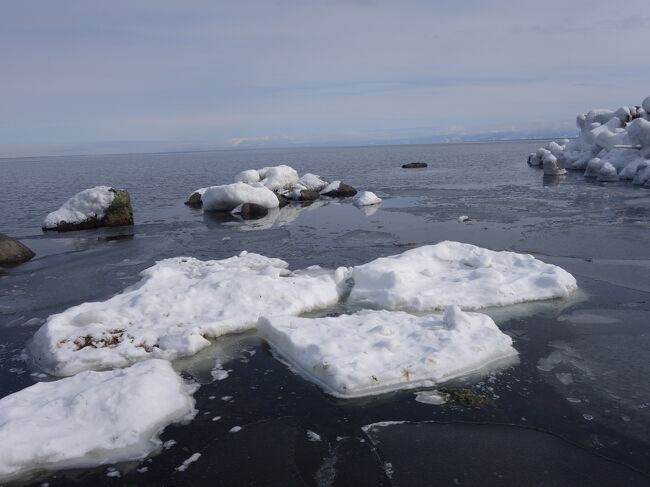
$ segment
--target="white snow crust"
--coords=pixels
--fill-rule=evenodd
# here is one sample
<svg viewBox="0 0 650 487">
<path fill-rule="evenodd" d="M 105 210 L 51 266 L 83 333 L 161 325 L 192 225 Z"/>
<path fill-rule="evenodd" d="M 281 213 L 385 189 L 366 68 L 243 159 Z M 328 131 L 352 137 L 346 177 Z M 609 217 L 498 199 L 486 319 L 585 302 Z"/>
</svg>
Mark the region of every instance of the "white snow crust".
<svg viewBox="0 0 650 487">
<path fill-rule="evenodd" d="M 213 186 L 206 189 L 202 196 L 203 208 L 206 211 L 231 211 L 242 204 L 249 203 L 260 205 L 268 209 L 279 207 L 279 201 L 275 194 L 267 188 L 262 186 L 257 187 L 244 183 L 240 182 L 227 185 Z"/>
<path fill-rule="evenodd" d="M 106 211 L 110 207 L 115 195 L 110 191 L 110 186 L 99 186 L 81 191 L 67 201 L 57 210 L 48 214 L 44 221 L 43 228 L 56 228 L 61 222 L 74 223 L 81 223 L 93 217 L 99 219 L 103 218 Z"/>
<path fill-rule="evenodd" d="M 354 204 L 357 206 L 367 206 L 380 204 L 382 201 L 382 199 L 375 195 L 375 193 L 368 191 L 363 191 L 358 194 L 354 199 Z"/>
<path fill-rule="evenodd" d="M 243 251 L 239 256 L 221 260 L 202 261 L 188 257 L 172 258 L 160 261 L 142 272 L 142 280 L 106 301 L 83 303 L 51 316 L 36 333 L 28 348 L 37 366 L 54 375 L 67 376 L 86 370 L 100 370 L 124 366 L 153 357 L 171 360 L 178 357 L 192 355 L 211 343 L 207 339 L 254 328 L 260 315 L 298 314 L 335 305 L 346 290 L 345 280 L 350 270 L 343 268 L 332 271 L 316 267 L 290 272 L 286 262 Z"/>
<path fill-rule="evenodd" d="M 616 110 L 598 109 L 592 110 L 585 114 L 578 115 L 576 123 L 580 132 L 577 138 L 570 141 L 566 139 L 550 143 L 529 156 L 528 163 L 533 166 L 543 166 L 547 174 L 546 161 L 550 161 L 548 170 L 552 171 L 552 157 L 556 160 L 555 166 L 585 171 L 585 177 L 596 177 L 600 181 L 632 180 L 634 184 L 646 184 L 648 178 L 636 177 L 650 158 L 650 96 L 642 102 L 641 106 L 623 106 Z"/>
<path fill-rule="evenodd" d="M 559 267 L 544 263 L 529 255 L 505 251 L 495 252 L 468 244 L 446 241 L 438 244 L 415 248 L 398 255 L 378 259 L 353 268 L 354 285 L 349 298 L 350 302 L 358 305 L 389 309 L 406 309 L 420 311 L 442 309 L 454 303 L 464 309 L 477 309 L 493 306 L 504 306 L 523 302 L 568 297 L 577 287 L 575 277 Z"/>
<path fill-rule="evenodd" d="M 184 383 L 168 362 L 161 360 L 150 360 L 125 369 L 100 372 L 84 372 L 72 377 L 52 382 L 42 382 L 0 399 L 0 483 L 37 471 L 70 468 L 82 468 L 144 458 L 162 445 L 158 436 L 166 426 L 172 423 L 191 419 L 196 413 L 192 396 L 195 387 Z"/>
<path fill-rule="evenodd" d="M 379 394 L 394 390 L 434 385 L 484 369 L 494 363 L 517 355 L 510 337 L 500 331 L 491 318 L 484 314 L 463 312 L 456 306 L 449 306 L 443 315 L 417 316 L 397 311 L 362 311 L 355 314 L 312 319 L 291 317 L 261 317 L 258 323 L 258 331 L 294 368 L 334 396 L 347 398 Z"/>
</svg>

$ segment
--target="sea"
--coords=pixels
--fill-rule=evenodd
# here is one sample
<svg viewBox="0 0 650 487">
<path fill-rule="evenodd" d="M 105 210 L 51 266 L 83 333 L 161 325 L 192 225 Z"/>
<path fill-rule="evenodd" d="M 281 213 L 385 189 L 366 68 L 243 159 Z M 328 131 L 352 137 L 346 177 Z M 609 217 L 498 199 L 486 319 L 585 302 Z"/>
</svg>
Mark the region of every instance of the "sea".
<svg viewBox="0 0 650 487">
<path fill-rule="evenodd" d="M 23 349 L 45 318 L 82 302 L 106 300 L 140 279 L 139 273 L 163 258 L 182 256 L 220 260 L 245 250 L 286 260 L 291 268 L 351 266 L 420 246 L 450 240 L 529 254 L 565 269 L 576 277 L 580 290 L 569 299 L 485 310 L 512 339 L 520 357 L 515 364 L 438 386 L 458 393 L 442 405 L 422 402 L 421 390 L 396 392 L 362 399 L 336 399 L 295 373 L 254 333 L 223 337 L 193 357 L 173 362 L 185 379 L 202 385 L 195 394 L 198 413 L 191 423 L 166 427 L 160 438 L 170 446 L 141 461 L 48 473 L 18 481 L 17 485 L 107 485 L 432 486 L 463 485 L 626 486 L 650 484 L 650 191 L 625 182 L 599 183 L 576 172 L 550 178 L 525 163 L 528 154 L 544 144 L 543 140 L 489 143 L 249 150 L 0 159 L 0 232 L 18 238 L 35 251 L 36 257 L 23 265 L 0 270 L 0 398 L 43 380 L 52 380 L 33 367 Z M 384 200 L 378 208 L 357 208 L 348 200 L 320 201 L 308 206 L 292 205 L 261 220 L 245 221 L 184 206 L 184 201 L 196 188 L 232 182 L 238 171 L 283 164 L 374 192 Z M 61 233 L 41 231 L 42 219 L 79 191 L 100 184 L 129 190 L 135 215 L 135 226 Z M 175 469 L 196 452 L 202 455 L 183 472 Z M 426 161 L 426 169 L 401 169 L 402 163 Z M 227 371 L 227 379 L 216 380 L 215 366 Z"/>
</svg>

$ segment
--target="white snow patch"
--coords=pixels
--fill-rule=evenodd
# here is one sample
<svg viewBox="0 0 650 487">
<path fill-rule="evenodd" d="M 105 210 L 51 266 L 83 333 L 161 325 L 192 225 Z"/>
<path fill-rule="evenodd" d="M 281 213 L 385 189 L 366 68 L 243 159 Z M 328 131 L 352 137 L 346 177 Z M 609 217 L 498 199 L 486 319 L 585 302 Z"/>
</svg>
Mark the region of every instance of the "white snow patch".
<svg viewBox="0 0 650 487">
<path fill-rule="evenodd" d="M 341 184 L 341 180 L 337 180 L 332 182 L 323 188 L 320 192 L 320 194 L 326 194 L 332 191 L 334 191 L 338 190 Z"/>
<path fill-rule="evenodd" d="M 45 219 L 43 225 L 44 228 L 55 228 L 63 222 L 70 223 L 80 223 L 94 217 L 101 220 L 113 201 L 115 194 L 111 191 L 109 186 L 97 186 L 80 192 L 68 200 L 57 210 L 48 214 Z"/>
<path fill-rule="evenodd" d="M 260 318 L 257 331 L 295 368 L 332 395 L 345 398 L 372 395 L 400 389 L 428 386 L 479 371 L 496 362 L 517 355 L 510 337 L 501 332 L 489 316 L 476 313 L 465 313 L 455 306 L 449 306 L 443 315 L 415 316 L 402 312 L 380 311 L 362 311 L 354 314 L 312 319 L 291 317 Z"/>
<path fill-rule="evenodd" d="M 460 223 L 464 223 L 470 221 L 470 217 L 466 215 L 462 215 L 458 217 L 458 220 Z"/>
<path fill-rule="evenodd" d="M 468 244 L 446 241 L 439 244 L 419 247 L 394 256 L 382 258 L 353 268 L 354 285 L 348 301 L 355 304 L 388 309 L 408 309 L 420 311 L 441 309 L 454 303 L 464 309 L 478 309 L 490 306 L 504 306 L 523 302 L 567 297 L 578 288 L 573 276 L 559 267 L 541 262 L 532 256 L 505 251 L 495 252 Z"/>
<path fill-rule="evenodd" d="M 128 368 L 102 372 L 84 372 L 72 377 L 52 382 L 42 382 L 0 399 L 0 483 L 37 470 L 53 470 L 67 468 L 83 468 L 144 458 L 162 445 L 158 436 L 167 425 L 192 418 L 196 413 L 192 396 L 195 387 L 186 385 L 167 362 L 162 360 L 150 360 Z"/>
<path fill-rule="evenodd" d="M 124 366 L 153 357 L 171 360 L 183 356 L 190 356 L 211 343 L 207 339 L 254 328 L 260 315 L 298 314 L 335 305 L 346 289 L 345 280 L 349 272 L 345 267 L 332 271 L 315 267 L 290 273 L 287 262 L 252 253 L 243 252 L 238 256 L 220 260 L 202 261 L 187 256 L 162 260 L 142 272 L 142 280 L 107 301 L 84 303 L 49 317 L 46 322 L 37 332 L 28 347 L 37 365 L 53 375 L 66 376 L 90 369 L 98 370 Z"/>
<path fill-rule="evenodd" d="M 204 211 L 231 211 L 243 204 L 248 203 L 260 205 L 268 209 L 279 207 L 279 201 L 276 195 L 272 191 L 265 187 L 256 187 L 241 182 L 233 184 L 209 187 L 204 193 L 202 197 Z"/>
<path fill-rule="evenodd" d="M 313 431 L 309 430 L 308 429 L 306 433 L 308 440 L 309 441 L 316 442 L 320 442 L 321 440 L 321 436 Z"/>
<path fill-rule="evenodd" d="M 422 403 L 432 405 L 441 405 L 446 403 L 448 399 L 448 395 L 437 390 L 431 391 L 423 391 L 416 393 L 415 401 Z"/>
<path fill-rule="evenodd" d="M 228 431 L 231 433 L 236 433 L 242 430 L 242 427 L 240 426 L 234 426 Z"/>
<path fill-rule="evenodd" d="M 198 452 L 193 454 L 187 459 L 178 467 L 177 466 L 176 471 L 182 472 L 186 470 L 193 463 L 197 461 L 201 457 L 201 453 L 198 453 Z"/>
<path fill-rule="evenodd" d="M 376 196 L 375 193 L 368 191 L 363 191 L 358 194 L 354 199 L 354 204 L 357 206 L 367 206 L 380 204 L 382 201 L 382 199 Z"/>
<path fill-rule="evenodd" d="M 328 182 L 321 176 L 310 173 L 306 173 L 299 179 L 298 184 L 308 190 L 317 191 L 321 190 L 328 185 Z"/>
</svg>

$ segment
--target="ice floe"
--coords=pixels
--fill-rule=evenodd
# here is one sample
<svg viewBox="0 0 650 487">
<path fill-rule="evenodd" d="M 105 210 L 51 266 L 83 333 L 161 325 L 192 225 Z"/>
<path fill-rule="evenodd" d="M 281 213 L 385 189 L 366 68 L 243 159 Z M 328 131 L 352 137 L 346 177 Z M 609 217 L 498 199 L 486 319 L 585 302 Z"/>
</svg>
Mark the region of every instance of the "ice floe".
<svg viewBox="0 0 650 487">
<path fill-rule="evenodd" d="M 67 201 L 57 210 L 48 214 L 45 219 L 43 224 L 43 228 L 51 229 L 56 228 L 63 222 L 70 224 L 80 223 L 92 218 L 101 220 L 113 201 L 115 194 L 109 186 L 99 186 L 81 191 Z"/>
<path fill-rule="evenodd" d="M 599 181 L 608 182 L 622 180 L 633 180 L 633 184 L 646 184 L 648 178 L 638 178 L 637 174 L 650 158 L 650 96 L 643 101 L 641 106 L 624 106 L 616 110 L 596 109 L 580 115 L 575 119 L 580 132 L 577 138 L 572 140 L 565 139 L 550 143 L 528 156 L 528 163 L 533 166 L 543 166 L 545 174 L 547 173 L 547 160 L 551 175 L 556 171 L 562 171 L 561 167 L 584 171 L 586 177 L 596 177 Z"/>
<path fill-rule="evenodd" d="M 481 370 L 516 355 L 511 338 L 499 330 L 491 318 L 484 314 L 464 312 L 456 306 L 449 306 L 442 315 L 417 316 L 397 311 L 374 311 L 366 310 L 350 315 L 310 319 L 285 316 L 259 317 L 258 333 L 272 345 L 289 364 L 332 395 L 347 398 L 378 394 L 394 390 L 434 385 Z"/>
<path fill-rule="evenodd" d="M 357 206 L 368 206 L 380 204 L 382 201 L 382 199 L 375 195 L 375 193 L 368 191 L 363 191 L 357 195 L 354 200 L 354 204 Z"/>
<path fill-rule="evenodd" d="M 107 301 L 84 303 L 49 317 L 46 322 L 36 333 L 28 347 L 34 360 L 41 369 L 58 376 L 69 376 L 84 370 L 123 367 L 135 362 L 153 357 L 169 359 L 192 355 L 211 343 L 207 339 L 254 328 L 259 315 L 298 314 L 335 305 L 346 290 L 345 280 L 349 269 L 326 270 L 316 267 L 290 272 L 286 262 L 243 251 L 239 256 L 221 260 L 202 261 L 188 256 L 162 260 L 142 272 L 142 280 Z"/>
<path fill-rule="evenodd" d="M 505 251 L 497 252 L 462 243 L 445 241 L 437 244 L 412 249 L 398 255 L 378 259 L 353 268 L 354 283 L 349 299 L 351 303 L 378 308 L 393 309 L 407 309 L 419 311 L 442 309 L 448 305 L 455 304 L 465 309 L 478 309 L 493 306 L 504 306 L 523 302 L 567 297 L 578 288 L 575 278 L 560 267 L 542 262 L 529 255 Z"/>
<path fill-rule="evenodd" d="M 162 445 L 158 436 L 166 426 L 172 423 L 191 419 L 195 413 L 193 396 L 194 386 L 185 384 L 168 362 L 161 360 L 150 360 L 125 369 L 100 372 L 87 372 L 52 382 L 42 382 L 0 399 L 0 482 L 44 470 L 88 467 L 144 458 Z"/>
</svg>

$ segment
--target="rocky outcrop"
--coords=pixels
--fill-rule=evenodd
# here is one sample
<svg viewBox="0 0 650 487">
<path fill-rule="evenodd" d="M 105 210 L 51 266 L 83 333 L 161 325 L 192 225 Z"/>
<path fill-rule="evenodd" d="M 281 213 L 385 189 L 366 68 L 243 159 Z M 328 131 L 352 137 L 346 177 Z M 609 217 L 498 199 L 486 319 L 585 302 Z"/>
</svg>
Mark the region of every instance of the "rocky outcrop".
<svg viewBox="0 0 650 487">
<path fill-rule="evenodd" d="M 421 162 L 410 162 L 412 163 L 407 163 L 402 165 L 402 168 L 408 169 L 415 168 L 424 168 L 428 167 L 427 163 Z"/>
<path fill-rule="evenodd" d="M 4 234 L 0 234 L 0 265 L 16 265 L 27 261 L 34 257 L 35 253 L 30 249 L 19 241 Z"/>
</svg>

